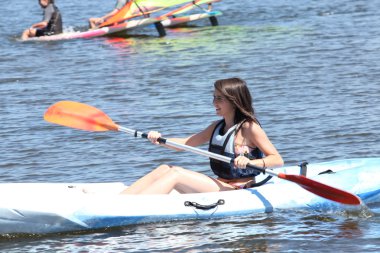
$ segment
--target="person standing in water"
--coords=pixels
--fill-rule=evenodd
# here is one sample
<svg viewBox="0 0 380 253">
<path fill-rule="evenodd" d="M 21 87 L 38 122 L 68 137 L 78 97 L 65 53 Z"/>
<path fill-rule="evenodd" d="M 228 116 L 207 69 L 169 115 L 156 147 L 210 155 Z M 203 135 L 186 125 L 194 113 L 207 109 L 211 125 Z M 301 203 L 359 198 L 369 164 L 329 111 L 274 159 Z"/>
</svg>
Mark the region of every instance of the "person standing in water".
<svg viewBox="0 0 380 253">
<path fill-rule="evenodd" d="M 246 166 L 249 164 L 264 168 L 271 167 L 279 167 L 283 166 L 282 158 L 261 127 L 255 115 L 252 103 L 252 98 L 245 81 L 239 78 L 220 79 L 214 83 L 213 103 L 217 115 L 223 119 L 212 123 L 202 131 L 186 138 L 168 138 L 171 141 L 191 146 L 198 146 L 209 141 L 209 151 L 230 157 L 235 161 L 231 164 L 210 159 L 210 165 L 213 172 L 217 177 L 213 178 L 203 174 L 176 166 L 162 165 L 140 179 L 124 190 L 120 194 L 167 194 L 174 190 L 183 193 L 215 192 L 247 188 L 255 182 L 254 177 L 260 173 Z M 160 132 L 150 131 L 147 138 L 154 144 L 159 144 L 157 140 L 161 137 Z"/>
<path fill-rule="evenodd" d="M 32 25 L 32 26 L 24 31 L 20 39 L 26 40 L 25 39 L 33 37 L 48 36 L 56 34 L 62 33 L 62 20 L 60 11 L 54 3 L 54 0 L 39 0 L 40 5 L 43 10 L 43 19 L 42 21 Z"/>
</svg>

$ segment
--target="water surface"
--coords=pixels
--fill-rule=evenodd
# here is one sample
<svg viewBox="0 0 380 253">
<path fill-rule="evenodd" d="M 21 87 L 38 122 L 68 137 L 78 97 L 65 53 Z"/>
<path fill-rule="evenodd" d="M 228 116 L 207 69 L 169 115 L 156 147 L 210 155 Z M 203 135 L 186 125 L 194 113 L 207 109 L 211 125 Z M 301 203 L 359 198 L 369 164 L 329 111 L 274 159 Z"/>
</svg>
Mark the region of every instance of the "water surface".
<svg viewBox="0 0 380 253">
<path fill-rule="evenodd" d="M 23 29 L 42 19 L 38 3 L 22 0 L 16 5 L 4 5 L 0 12 L 5 22 L 1 22 L 0 81 L 0 113 L 2 124 L 0 131 L 0 182 L 100 182 L 121 181 L 129 184 L 162 163 L 175 164 L 211 175 L 207 159 L 187 152 L 177 153 L 119 133 L 90 133 L 52 125 L 42 120 L 44 111 L 55 102 L 62 100 L 73 100 L 90 104 L 103 110 L 120 125 L 144 131 L 158 130 L 165 136 L 186 136 L 201 130 L 216 118 L 212 104 L 212 89 L 214 80 L 235 76 L 243 78 L 247 81 L 253 94 L 255 108 L 263 127 L 282 155 L 287 165 L 294 165 L 301 161 L 320 162 L 338 159 L 380 157 L 379 97 L 380 63 L 379 17 L 380 1 L 272 1 L 258 2 L 246 0 L 238 1 L 225 0 L 214 6 L 225 14 L 219 18 L 220 27 L 209 27 L 207 21 L 197 23 L 195 27 L 168 30 L 166 38 L 158 38 L 152 27 L 133 32 L 134 37 L 47 42 L 21 42 L 17 40 Z M 41 237 L 6 239 L 0 241 L 0 248 L 7 252 L 208 252 L 379 252 L 380 224 L 378 211 L 370 218 L 347 216 L 335 213 L 318 213 L 308 210 L 287 210 L 267 214 L 202 221 L 182 221 L 134 226 L 109 231 Z M 86 27 L 88 17 L 101 15 L 113 9 L 112 1 L 97 2 L 59 0 L 57 3 L 62 12 L 66 30 Z M 11 30 L 7 24 L 14 24 Z"/>
</svg>

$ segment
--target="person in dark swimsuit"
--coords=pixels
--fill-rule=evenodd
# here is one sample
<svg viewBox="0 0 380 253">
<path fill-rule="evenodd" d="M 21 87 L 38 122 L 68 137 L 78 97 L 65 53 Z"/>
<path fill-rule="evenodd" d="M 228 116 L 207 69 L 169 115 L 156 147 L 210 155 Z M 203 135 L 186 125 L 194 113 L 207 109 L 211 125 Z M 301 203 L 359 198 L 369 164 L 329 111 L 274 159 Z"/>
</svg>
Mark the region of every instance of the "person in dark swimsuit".
<svg viewBox="0 0 380 253">
<path fill-rule="evenodd" d="M 214 122 L 202 131 L 186 138 L 169 138 L 170 141 L 191 146 L 199 146 L 209 141 L 209 151 L 233 158 L 233 163 L 226 163 L 217 161 L 210 159 L 211 169 L 218 178 L 213 178 L 203 174 L 176 166 L 162 165 L 143 177 L 121 192 L 121 194 L 167 194 L 174 190 L 181 193 L 217 192 L 244 188 L 253 181 L 258 172 L 247 167 L 248 164 L 261 167 L 268 167 L 272 168 L 284 166 L 282 158 L 261 127 L 255 115 L 252 105 L 252 98 L 245 81 L 239 78 L 220 79 L 214 83 L 214 93 L 213 104 L 217 115 L 222 117 L 222 120 Z M 155 131 L 148 132 L 148 139 L 155 144 L 159 144 L 157 140 L 161 137 L 161 134 Z"/>
<path fill-rule="evenodd" d="M 32 26 L 24 31 L 21 38 L 24 40 L 32 37 L 47 36 L 62 33 L 62 21 L 61 14 L 59 10 L 55 5 L 53 0 L 39 0 L 40 5 L 43 10 L 43 19 L 42 21 L 32 25 Z"/>
</svg>

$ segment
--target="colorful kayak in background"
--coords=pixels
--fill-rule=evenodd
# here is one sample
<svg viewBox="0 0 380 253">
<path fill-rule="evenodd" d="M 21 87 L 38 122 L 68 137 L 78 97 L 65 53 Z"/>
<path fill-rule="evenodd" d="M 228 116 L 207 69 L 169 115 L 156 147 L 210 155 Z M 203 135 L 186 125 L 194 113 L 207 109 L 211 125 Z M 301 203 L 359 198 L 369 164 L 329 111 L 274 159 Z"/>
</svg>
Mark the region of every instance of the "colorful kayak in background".
<svg viewBox="0 0 380 253">
<path fill-rule="evenodd" d="M 27 39 L 27 41 L 53 41 L 62 40 L 81 39 L 85 39 L 103 36 L 110 35 L 116 33 L 134 29 L 136 28 L 154 24 L 162 20 L 158 18 L 143 18 L 145 19 L 133 20 L 109 27 L 105 27 L 97 29 L 89 30 L 81 32 L 71 32 L 48 36 L 34 37 Z"/>
<path fill-rule="evenodd" d="M 321 212 L 334 210 L 340 213 L 344 211 L 356 212 L 371 206 L 378 206 L 380 202 L 380 158 L 356 159 L 340 160 L 322 163 L 310 164 L 307 169 L 307 176 L 315 180 L 356 194 L 361 198 L 362 206 L 344 205 L 319 197 L 291 182 L 274 178 L 262 186 L 254 188 L 210 193 L 180 194 L 176 193 L 152 195 L 124 195 L 118 194 L 127 186 L 120 182 L 110 183 L 0 183 L 0 235 L 29 234 L 39 234 L 93 230 L 154 222 L 195 219 L 201 219 L 220 218 L 241 215 L 251 215 L 257 213 L 266 213 L 284 209 L 302 209 Z M 300 174 L 300 166 L 288 166 L 275 171 L 291 174 Z M 260 175 L 262 180 L 267 175 Z"/>
<path fill-rule="evenodd" d="M 179 8 L 171 11 L 159 17 L 165 19 L 161 22 L 164 27 L 175 27 L 187 25 L 187 23 L 207 18 L 209 18 L 212 26 L 218 26 L 218 21 L 216 17 L 222 15 L 222 12 L 218 11 L 212 11 L 201 7 L 202 4 L 210 4 L 221 0 L 197 0 L 199 1 L 194 1 Z M 201 13 L 183 14 L 189 12 L 195 9 L 199 9 L 203 11 Z"/>
<path fill-rule="evenodd" d="M 212 3 L 221 1 L 219 0 L 158 0 L 134 0 L 129 2 L 114 15 L 101 24 L 100 23 L 100 27 L 108 26 L 112 25 L 137 17 L 142 16 L 146 17 L 154 13 L 170 7 L 177 6 L 182 4 L 186 4 L 171 11 L 167 14 L 161 15 L 162 16 L 169 16 L 189 11 L 194 8 L 198 7 L 204 10 L 200 5 Z"/>
<path fill-rule="evenodd" d="M 196 1 L 182 0 L 172 0 L 164 2 L 160 5 L 151 6 L 148 4 L 152 1 L 142 0 L 130 1 L 124 8 L 118 11 L 125 14 L 119 13 L 106 22 L 100 25 L 100 28 L 91 30 L 74 32 L 65 32 L 60 34 L 48 36 L 34 37 L 28 39 L 25 41 L 52 41 L 78 39 L 85 39 L 103 36 L 111 36 L 118 33 L 154 24 L 160 37 L 167 35 L 164 28 L 186 23 L 206 18 L 209 18 L 213 26 L 219 25 L 216 16 L 222 15 L 222 13 L 218 11 L 208 11 L 200 7 L 200 4 L 210 3 L 220 1 L 218 0 L 200 0 Z M 190 2 L 180 7 L 155 17 L 150 16 L 150 13 L 164 9 L 180 3 L 185 3 Z M 184 13 L 192 10 L 199 7 L 203 12 L 199 14 L 193 14 L 185 15 Z M 144 8 L 144 4 L 151 7 Z M 127 12 L 129 7 L 132 12 Z M 132 19 L 137 17 L 141 17 L 138 19 Z"/>
<path fill-rule="evenodd" d="M 161 22 L 164 27 L 173 27 L 186 25 L 190 22 L 197 21 L 202 19 L 209 18 L 212 26 L 217 26 L 218 24 L 218 20 L 217 22 L 216 16 L 222 15 L 222 12 L 218 11 L 211 11 L 213 12 L 208 12 L 196 14 L 186 15 L 180 15 L 169 18 L 162 21 Z"/>
</svg>

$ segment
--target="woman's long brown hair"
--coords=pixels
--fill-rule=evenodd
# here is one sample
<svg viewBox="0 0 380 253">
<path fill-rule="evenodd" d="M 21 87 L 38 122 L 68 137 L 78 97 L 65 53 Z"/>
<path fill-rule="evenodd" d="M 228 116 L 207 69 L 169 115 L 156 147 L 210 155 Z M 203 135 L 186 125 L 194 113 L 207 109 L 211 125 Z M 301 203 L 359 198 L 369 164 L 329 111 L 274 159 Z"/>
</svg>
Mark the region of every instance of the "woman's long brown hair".
<svg viewBox="0 0 380 253">
<path fill-rule="evenodd" d="M 234 78 L 223 79 L 217 80 L 214 84 L 214 88 L 224 95 L 235 107 L 235 111 L 234 122 L 235 124 L 242 123 L 245 121 L 252 121 L 258 124 L 260 124 L 256 118 L 254 109 L 252 103 L 252 97 L 245 81 L 239 78 L 234 77 Z"/>
</svg>

